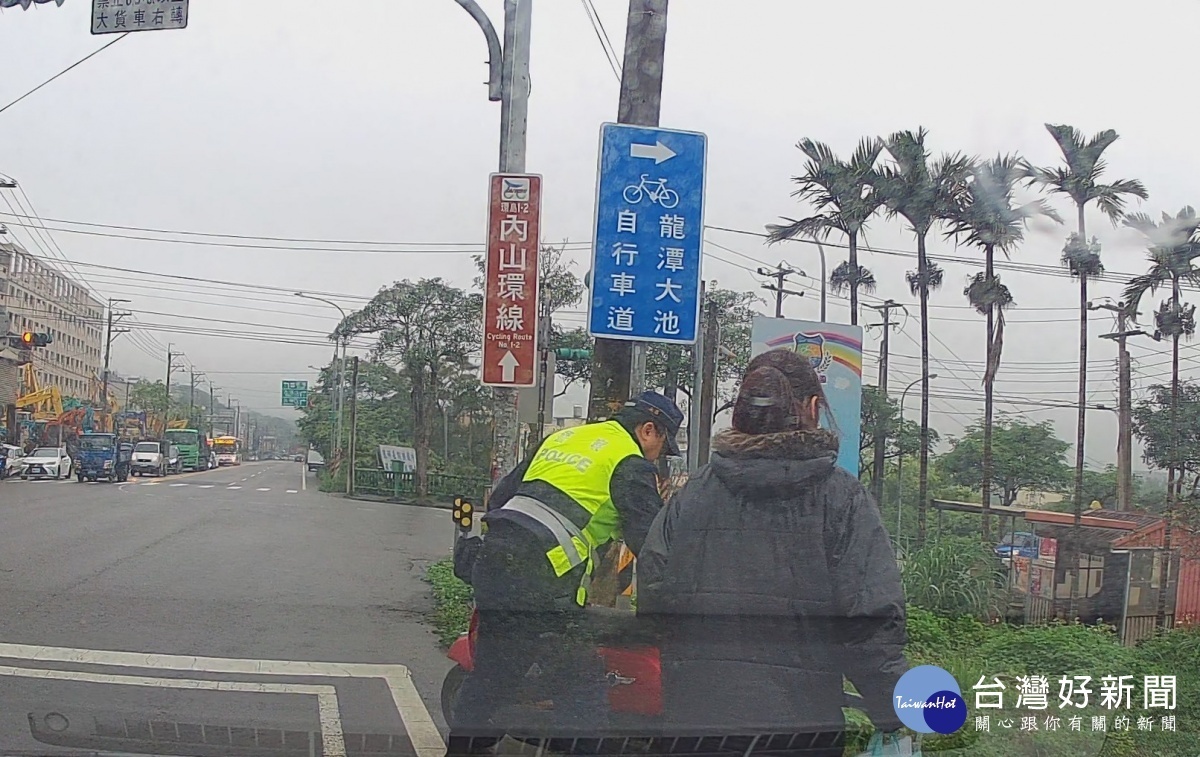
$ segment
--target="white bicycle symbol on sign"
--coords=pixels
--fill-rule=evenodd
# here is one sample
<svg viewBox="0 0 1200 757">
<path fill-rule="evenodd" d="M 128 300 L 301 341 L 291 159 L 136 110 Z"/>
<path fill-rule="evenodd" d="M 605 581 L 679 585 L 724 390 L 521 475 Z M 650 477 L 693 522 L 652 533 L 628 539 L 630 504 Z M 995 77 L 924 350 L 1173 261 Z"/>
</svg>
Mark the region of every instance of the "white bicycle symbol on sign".
<svg viewBox="0 0 1200 757">
<path fill-rule="evenodd" d="M 676 191 L 666 187 L 666 179 L 660 179 L 648 181 L 648 174 L 642 174 L 639 184 L 627 186 L 623 193 L 624 200 L 631 204 L 637 204 L 646 198 L 666 209 L 671 209 L 678 205 L 680 198 Z"/>
</svg>

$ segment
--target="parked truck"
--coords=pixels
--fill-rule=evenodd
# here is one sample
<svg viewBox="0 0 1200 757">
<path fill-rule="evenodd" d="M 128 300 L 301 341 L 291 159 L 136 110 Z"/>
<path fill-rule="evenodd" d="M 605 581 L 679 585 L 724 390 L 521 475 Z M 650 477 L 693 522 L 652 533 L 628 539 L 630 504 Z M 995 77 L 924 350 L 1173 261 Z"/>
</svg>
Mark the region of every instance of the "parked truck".
<svg viewBox="0 0 1200 757">
<path fill-rule="evenodd" d="M 118 442 L 116 435 L 112 433 L 86 433 L 80 436 L 78 458 L 76 465 L 76 474 L 78 482 L 104 480 L 111 482 L 124 482 L 129 478 L 132 450 L 132 445 Z"/>
<path fill-rule="evenodd" d="M 168 442 L 177 446 L 182 460 L 182 468 L 188 471 L 200 471 L 207 470 L 209 455 L 207 441 L 207 437 L 194 429 L 168 429 L 164 435 Z"/>
</svg>

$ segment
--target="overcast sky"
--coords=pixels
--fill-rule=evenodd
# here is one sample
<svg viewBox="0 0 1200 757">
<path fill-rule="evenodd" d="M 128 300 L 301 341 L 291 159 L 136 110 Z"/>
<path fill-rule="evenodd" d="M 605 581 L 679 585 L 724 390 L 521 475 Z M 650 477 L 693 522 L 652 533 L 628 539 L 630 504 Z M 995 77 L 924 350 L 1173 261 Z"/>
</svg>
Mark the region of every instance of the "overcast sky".
<svg viewBox="0 0 1200 757">
<path fill-rule="evenodd" d="M 137 330 L 115 347 L 114 368 L 127 374 L 159 376 L 166 342 L 246 406 L 274 410 L 281 378 L 309 378 L 332 354 L 322 339 L 339 317 L 332 307 L 291 298 L 287 289 L 332 292 L 349 309 L 397 278 L 441 275 L 469 287 L 474 271 L 467 253 L 483 248 L 487 174 L 496 169 L 499 105 L 486 99 L 486 48 L 478 27 L 452 0 L 206 0 L 193 2 L 187 30 L 132 35 L 0 115 L 0 172 L 17 178 L 43 218 L 239 235 L 423 243 L 462 243 L 429 253 L 351 253 L 196 246 L 59 232 L 53 238 L 72 261 L 280 288 L 274 293 L 80 267 L 103 296 L 128 298 L 139 323 L 253 331 L 252 322 L 292 327 L 303 346 Z M 1019 0 L 991 6 L 924 0 L 915 3 L 675 0 L 670 8 L 661 124 L 709 134 L 707 224 L 756 232 L 780 216 L 806 212 L 789 196 L 802 161 L 794 143 L 809 136 L 848 154 L 860 137 L 925 126 L 933 149 L 984 155 L 1015 151 L 1044 166 L 1058 159 L 1044 122 L 1073 124 L 1088 133 L 1113 127 L 1123 138 L 1108 151 L 1109 178 L 1140 178 L 1152 195 L 1140 208 L 1155 214 L 1200 201 L 1194 186 L 1200 160 L 1177 73 L 1200 14 L 1194 3 L 1149 2 L 1131 14 L 1127 3 Z M 599 124 L 615 118 L 619 87 L 581 1 L 534 0 L 528 170 L 544 174 L 543 241 L 572 240 L 579 273 L 586 271 Z M 1078 288 L 1066 277 L 1001 272 L 1019 306 L 1010 314 L 998 395 L 1074 402 Z M 0 11 L 0 106 L 114 38 L 89 35 L 89 1 Z M 967 307 L 961 290 L 977 266 L 945 262 L 946 284 L 933 300 L 935 392 L 980 394 L 983 320 Z M 797 283 L 813 287 L 820 272 L 815 250 L 802 244 L 766 248 L 752 236 L 709 230 L 704 276 L 728 288 L 755 289 L 754 267 L 786 260 L 811 275 Z M 1143 247 L 1135 232 L 1116 231 L 1093 209 L 1088 218 L 1110 272 L 1143 270 Z M 902 274 L 916 264 L 910 257 L 867 252 L 861 255 L 880 283 L 876 296 L 913 304 Z M 893 341 L 892 386 L 902 387 L 917 376 L 919 328 L 915 306 Z M 1013 259 L 1056 267 L 1067 230 L 1038 226 Z M 1115 346 L 1092 338 L 1092 402 L 1113 403 Z M 1168 377 L 1170 351 L 1149 341 L 1134 346 L 1136 387 Z M 1090 412 L 1088 460 L 1097 465 L 1114 460 L 1115 415 Z M 940 399 L 933 404 L 934 426 L 955 435 L 982 410 L 979 401 Z M 911 251 L 914 240 L 897 222 L 874 222 L 867 241 L 880 249 Z M 610 39 L 623 48 L 626 1 L 594 0 Z M 1074 411 L 1021 407 L 1027 418 L 1053 420 L 1063 438 L 1074 439 Z M 790 317 L 816 318 L 819 298 L 813 293 L 784 304 Z M 1096 296 L 1120 294 L 1122 277 L 1093 285 Z M 974 258 L 937 236 L 930 252 Z M 830 320 L 847 320 L 845 301 L 831 299 Z M 1110 317 L 1095 314 L 1093 335 L 1113 330 Z M 501 0 L 480 0 L 499 26 Z M 1196 350 L 1187 348 L 1187 375 L 1194 375 Z M 567 314 L 561 322 L 583 325 L 583 313 Z M 878 330 L 872 330 L 867 349 L 877 352 Z M 16 239 L 41 250 L 16 226 Z M 830 248 L 830 269 L 844 253 Z M 905 410 L 916 418 L 915 391 Z"/>
</svg>

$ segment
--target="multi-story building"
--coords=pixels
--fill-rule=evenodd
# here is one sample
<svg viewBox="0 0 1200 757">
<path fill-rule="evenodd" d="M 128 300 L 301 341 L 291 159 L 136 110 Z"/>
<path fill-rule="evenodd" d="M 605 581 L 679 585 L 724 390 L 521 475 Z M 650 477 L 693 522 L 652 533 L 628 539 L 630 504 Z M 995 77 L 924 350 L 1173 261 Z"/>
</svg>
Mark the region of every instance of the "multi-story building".
<svg viewBox="0 0 1200 757">
<path fill-rule="evenodd" d="M 64 397 L 89 398 L 102 373 L 105 305 L 90 294 L 85 286 L 44 261 L 30 254 L 18 244 L 0 234 L 0 336 L 28 331 L 52 335 L 49 346 L 32 350 L 34 367 L 41 387 L 57 386 Z"/>
</svg>

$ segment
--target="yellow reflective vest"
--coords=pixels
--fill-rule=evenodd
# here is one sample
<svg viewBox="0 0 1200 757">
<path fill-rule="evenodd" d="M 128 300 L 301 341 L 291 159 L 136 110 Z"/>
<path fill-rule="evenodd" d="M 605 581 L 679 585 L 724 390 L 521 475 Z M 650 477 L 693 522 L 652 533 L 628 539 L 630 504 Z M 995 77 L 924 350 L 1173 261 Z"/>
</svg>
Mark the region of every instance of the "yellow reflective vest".
<svg viewBox="0 0 1200 757">
<path fill-rule="evenodd" d="M 558 543 L 545 554 L 559 577 L 586 563 L 583 580 L 576 594 L 576 603 L 584 606 L 593 568 L 593 551 L 616 537 L 620 529 L 620 519 L 610 495 L 610 482 L 617 465 L 631 456 L 643 456 L 640 448 L 630 434 L 615 420 L 561 430 L 546 438 L 530 462 L 522 479 L 523 483 L 541 481 L 560 491 L 578 507 L 567 510 L 523 495 L 514 496 L 503 508 L 524 514 L 547 528 Z"/>
</svg>

